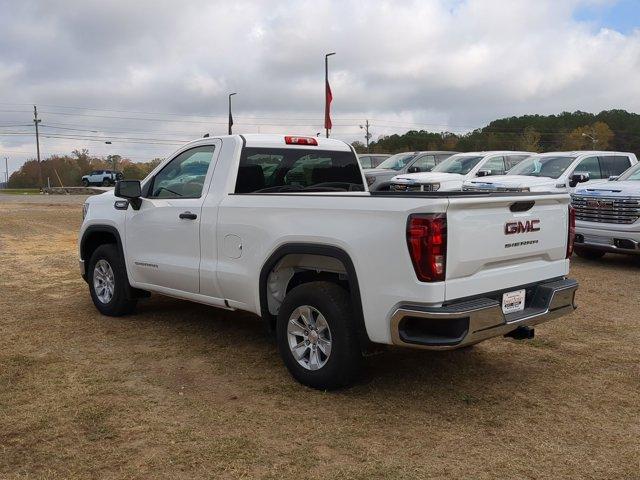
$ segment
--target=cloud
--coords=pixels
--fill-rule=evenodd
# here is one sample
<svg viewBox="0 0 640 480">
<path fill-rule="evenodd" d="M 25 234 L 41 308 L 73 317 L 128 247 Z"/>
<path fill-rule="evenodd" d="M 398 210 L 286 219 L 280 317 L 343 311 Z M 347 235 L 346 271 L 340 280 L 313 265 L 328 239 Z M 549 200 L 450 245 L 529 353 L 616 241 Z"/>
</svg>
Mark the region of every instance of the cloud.
<svg viewBox="0 0 640 480">
<path fill-rule="evenodd" d="M 612 0 L 529 0 L 311 1 L 135 1 L 0 2 L 0 103 L 95 107 L 95 109 L 209 115 L 202 118 L 75 110 L 42 106 L 43 123 L 77 125 L 101 131 L 145 132 L 140 138 L 163 138 L 178 141 L 205 133 L 224 133 L 228 91 L 239 92 L 233 103 L 237 129 L 245 131 L 292 131 L 312 134 L 322 129 L 324 52 L 337 51 L 331 59 L 331 80 L 334 97 L 334 135 L 349 140 L 362 136 L 358 124 L 370 117 L 374 136 L 416 128 L 463 130 L 500 117 L 529 113 L 555 113 L 565 110 L 640 109 L 640 29 L 624 34 L 575 19 L 576 10 L 595 5 L 606 8 Z M 139 159 L 170 153 L 172 146 L 114 143 L 110 146 L 70 139 L 44 138 L 44 151 L 50 153 L 85 146 L 98 153 L 118 150 Z M 32 138 L 0 136 L 0 149 L 32 151 Z M 30 120 L 29 106 L 14 107 L 0 106 L 0 110 L 18 109 L 26 113 L 0 112 L 0 124 Z M 170 122 L 110 118 L 106 116 L 154 118 Z"/>
</svg>

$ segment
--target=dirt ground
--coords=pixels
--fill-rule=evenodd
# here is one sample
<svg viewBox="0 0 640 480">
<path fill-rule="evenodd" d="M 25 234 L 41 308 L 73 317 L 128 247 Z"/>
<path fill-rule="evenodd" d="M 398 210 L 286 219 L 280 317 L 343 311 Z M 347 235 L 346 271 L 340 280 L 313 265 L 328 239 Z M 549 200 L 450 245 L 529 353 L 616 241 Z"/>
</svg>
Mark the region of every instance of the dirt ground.
<svg viewBox="0 0 640 480">
<path fill-rule="evenodd" d="M 640 258 L 609 255 L 598 261 L 573 260 L 572 275 L 580 281 L 578 312 L 537 328 L 534 341 L 492 339 L 470 350 L 441 353 L 393 349 L 368 359 L 365 376 L 356 387 L 331 394 L 306 389 L 290 379 L 273 344 L 263 335 L 258 318 L 157 296 L 140 303 L 137 314 L 120 319 L 98 315 L 77 269 L 76 234 L 81 221 L 80 201 L 45 199 L 30 203 L 0 198 L 0 479 L 62 478 L 261 478 L 386 479 L 439 478 L 640 479 Z"/>
</svg>

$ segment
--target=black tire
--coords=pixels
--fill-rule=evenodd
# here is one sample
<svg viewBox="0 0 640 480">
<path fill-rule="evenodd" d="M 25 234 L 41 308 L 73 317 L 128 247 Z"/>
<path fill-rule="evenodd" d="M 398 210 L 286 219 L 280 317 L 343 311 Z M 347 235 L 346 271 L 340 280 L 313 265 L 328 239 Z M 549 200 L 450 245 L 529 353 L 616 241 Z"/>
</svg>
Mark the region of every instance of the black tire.
<svg viewBox="0 0 640 480">
<path fill-rule="evenodd" d="M 103 179 L 102 184 L 103 187 L 107 187 L 111 185 L 111 184 L 110 180 L 106 179 Z"/>
<path fill-rule="evenodd" d="M 574 250 L 575 254 L 580 257 L 585 259 L 594 260 L 602 258 L 606 253 L 605 251 L 587 248 L 585 247 L 575 247 Z"/>
<path fill-rule="evenodd" d="M 287 294 L 279 310 L 276 333 L 279 352 L 291 375 L 299 382 L 315 389 L 328 390 L 347 386 L 353 383 L 358 376 L 362 365 L 362 355 L 353 318 L 353 312 L 348 291 L 331 282 L 319 281 L 304 284 L 296 287 Z M 290 317 L 297 308 L 305 305 L 313 307 L 324 316 L 329 327 L 331 338 L 331 350 L 322 367 L 315 370 L 308 369 L 301 365 L 294 356 L 289 344 L 287 328 Z"/>
<path fill-rule="evenodd" d="M 82 186 L 84 187 L 88 187 L 89 185 L 89 181 L 87 179 L 83 179 L 81 182 Z"/>
<path fill-rule="evenodd" d="M 87 278 L 92 299 L 95 306 L 103 315 L 112 316 L 122 316 L 132 312 L 136 306 L 137 300 L 133 294 L 127 278 L 126 268 L 117 248 L 115 244 L 105 244 L 98 247 L 94 252 L 89 262 L 87 273 Z M 100 299 L 95 287 L 94 278 L 96 264 L 103 259 L 109 266 L 113 274 L 114 284 L 113 294 L 109 301 L 105 303 Z"/>
</svg>

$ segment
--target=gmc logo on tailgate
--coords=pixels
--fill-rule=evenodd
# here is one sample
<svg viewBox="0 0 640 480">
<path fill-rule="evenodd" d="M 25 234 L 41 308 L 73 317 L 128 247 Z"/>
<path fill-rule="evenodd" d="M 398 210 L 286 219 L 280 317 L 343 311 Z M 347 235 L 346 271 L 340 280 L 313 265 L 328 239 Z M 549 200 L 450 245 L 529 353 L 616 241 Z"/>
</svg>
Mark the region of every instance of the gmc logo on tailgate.
<svg viewBox="0 0 640 480">
<path fill-rule="evenodd" d="M 528 220 L 524 222 L 516 221 L 518 222 L 507 222 L 505 225 L 505 235 L 517 234 L 524 233 L 540 231 L 540 220 Z"/>
</svg>

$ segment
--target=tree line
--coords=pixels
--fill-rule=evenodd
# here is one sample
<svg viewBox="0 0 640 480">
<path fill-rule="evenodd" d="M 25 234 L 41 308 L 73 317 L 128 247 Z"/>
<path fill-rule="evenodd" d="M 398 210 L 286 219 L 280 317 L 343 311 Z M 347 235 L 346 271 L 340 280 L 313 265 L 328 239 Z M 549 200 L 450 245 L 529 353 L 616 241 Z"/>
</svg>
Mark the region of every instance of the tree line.
<svg viewBox="0 0 640 480">
<path fill-rule="evenodd" d="M 622 110 L 610 110 L 595 114 L 583 112 L 564 112 L 558 115 L 528 115 L 501 119 L 493 121 L 484 127 L 465 134 L 431 132 L 424 130 L 413 130 L 401 135 L 382 136 L 370 144 L 369 149 L 370 153 L 395 153 L 407 151 L 434 150 L 461 151 L 518 150 L 538 152 L 580 150 L 613 150 L 640 153 L 640 115 Z M 361 142 L 353 142 L 355 149 L 360 153 L 366 152 L 366 146 Z"/>
<path fill-rule="evenodd" d="M 583 112 L 564 112 L 558 115 L 528 115 L 495 120 L 484 127 L 465 134 L 458 134 L 449 132 L 409 131 L 401 135 L 382 136 L 370 143 L 370 153 L 395 153 L 407 151 L 434 150 L 461 151 L 520 150 L 536 152 L 582 150 L 592 149 L 625 151 L 640 154 L 640 115 L 622 110 L 609 110 L 595 114 Z M 123 173 L 125 179 L 142 179 L 163 160 L 157 158 L 146 162 L 135 162 L 117 155 L 102 157 L 91 156 L 86 149 L 72 151 L 71 155 L 52 155 L 41 162 L 43 184 L 47 185 L 47 178 L 52 186 L 80 186 L 82 176 L 99 169 L 114 169 Z M 30 188 L 39 186 L 39 169 L 37 160 L 31 159 L 11 175 L 9 181 L 9 188 Z M 364 153 L 367 147 L 361 142 L 355 141 L 353 145 L 357 152 Z"/>
<path fill-rule="evenodd" d="M 98 157 L 90 155 L 88 149 L 75 150 L 69 155 L 53 155 L 42 161 L 40 167 L 35 159 L 29 160 L 17 171 L 9 177 L 8 188 L 32 188 L 40 186 L 40 168 L 42 172 L 42 182 L 44 186 L 49 183 L 53 187 L 81 186 L 81 177 L 95 170 L 114 170 L 122 172 L 125 179 L 142 179 L 163 160 L 159 158 L 147 162 L 135 162 L 117 155 L 109 155 L 105 157 Z"/>
</svg>

